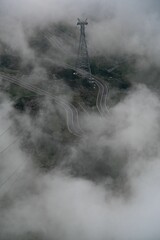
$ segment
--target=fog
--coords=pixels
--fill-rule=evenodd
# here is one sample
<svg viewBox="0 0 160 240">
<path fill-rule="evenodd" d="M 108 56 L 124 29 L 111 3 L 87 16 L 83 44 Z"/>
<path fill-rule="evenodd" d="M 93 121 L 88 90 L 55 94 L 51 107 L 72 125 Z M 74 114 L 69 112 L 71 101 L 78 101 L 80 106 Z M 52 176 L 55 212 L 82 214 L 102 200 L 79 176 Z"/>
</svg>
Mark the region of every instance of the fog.
<svg viewBox="0 0 160 240">
<path fill-rule="evenodd" d="M 159 25 L 159 3 L 156 1 L 146 0 L 148 1 L 136 1 L 116 0 L 98 1 L 96 0 L 84 1 L 46 0 L 45 2 L 41 0 L 28 1 L 22 0 L 1 0 L 0 25 L 0 30 L 1 40 L 10 45 L 15 50 L 19 51 L 24 58 L 33 58 L 34 54 L 28 45 L 28 39 L 29 37 L 37 27 L 42 29 L 52 23 L 63 22 L 67 23 L 73 26 L 76 25 L 77 17 L 84 18 L 88 18 L 89 23 L 88 32 L 88 39 L 90 50 L 90 54 L 100 53 L 111 54 L 127 54 L 145 56 L 150 63 L 159 61 L 160 50 L 159 43 L 160 36 Z"/>
<path fill-rule="evenodd" d="M 69 159 L 65 160 L 50 174 L 42 174 L 31 164 L 31 160 L 20 148 L 20 143 L 14 141 L 17 134 L 13 131 L 6 133 L 5 137 L 1 138 L 5 146 L 14 142 L 4 154 L 1 153 L 1 179 L 2 184 L 0 188 L 1 198 L 1 215 L 0 219 L 1 233 L 1 239 L 33 239 L 30 237 L 41 239 L 115 239 L 157 239 L 160 235 L 158 223 L 160 219 L 159 210 L 159 171 L 160 167 L 159 156 L 159 147 L 160 127 L 159 123 L 160 115 L 160 100 L 155 94 L 144 86 L 140 85 L 135 89 L 121 102 L 112 109 L 109 117 L 100 118 L 98 115 L 84 116 L 84 121 L 85 127 L 90 134 L 81 138 L 78 143 L 68 146 L 69 150 Z M 5 99 L 1 105 L 1 114 L 3 120 L 13 113 L 12 104 Z M 97 172 L 99 163 L 106 173 L 102 176 Z M 73 176 L 72 172 L 74 164 L 78 165 L 77 176 Z M 94 181 L 81 177 L 88 175 L 93 176 Z M 1 133 L 4 129 L 4 123 L 1 123 Z M 37 131 L 32 131 L 32 137 L 37 134 Z M 11 116 L 9 123 L 13 125 L 13 121 Z M 5 121 L 5 127 L 8 128 L 8 122 Z M 109 166 L 110 171 L 106 172 Z M 116 174 L 112 173 L 116 170 Z"/>
<path fill-rule="evenodd" d="M 27 111 L 23 114 L 18 112 L 15 108 L 13 100 L 1 89 L 0 100 L 0 234 L 1 240 L 37 240 L 135 240 L 156 240 L 160 238 L 159 222 L 160 218 L 159 206 L 160 198 L 159 190 L 160 174 L 160 152 L 159 148 L 160 136 L 160 102 L 159 95 L 148 87 L 144 76 L 138 78 L 135 73 L 128 79 L 134 83 L 123 98 L 116 104 L 103 117 L 95 112 L 84 113 L 80 115 L 80 122 L 83 126 L 84 132 L 80 138 L 71 137 L 66 134 L 65 125 L 64 109 L 47 97 L 39 97 L 38 102 L 41 107 L 37 116 L 33 116 Z M 107 57 L 112 56 L 138 56 L 137 67 L 140 71 L 153 65 L 159 67 L 160 53 L 160 34 L 159 21 L 160 5 L 158 1 L 118 0 L 93 1 L 53 0 L 0 0 L 0 42 L 7 45 L 11 51 L 18 53 L 23 61 L 34 63 L 34 69 L 29 76 L 23 76 L 23 81 L 32 84 L 45 86 L 49 79 L 46 70 L 41 66 L 39 57 L 29 43 L 29 38 L 33 36 L 38 29 L 44 31 L 54 24 L 64 22 L 70 26 L 76 25 L 77 18 L 88 18 L 87 37 L 91 57 L 101 55 Z M 62 80 L 63 90 L 59 94 L 59 98 L 65 99 L 68 103 L 72 103 L 73 91 Z M 70 50 L 66 43 L 65 49 Z M 59 60 L 52 58 L 54 63 Z M 52 93 L 57 94 L 53 87 Z M 47 165 L 52 166 L 48 171 Z M 1 48 L 0 53 L 5 50 Z M 159 82 L 158 78 L 153 80 Z"/>
</svg>

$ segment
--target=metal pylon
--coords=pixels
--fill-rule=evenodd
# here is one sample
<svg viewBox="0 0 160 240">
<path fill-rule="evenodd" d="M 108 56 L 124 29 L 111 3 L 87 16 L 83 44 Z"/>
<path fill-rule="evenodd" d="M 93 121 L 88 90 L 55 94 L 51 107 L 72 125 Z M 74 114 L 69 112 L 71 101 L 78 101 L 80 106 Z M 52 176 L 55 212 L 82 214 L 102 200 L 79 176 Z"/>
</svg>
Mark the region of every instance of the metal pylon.
<svg viewBox="0 0 160 240">
<path fill-rule="evenodd" d="M 79 43 L 78 56 L 76 64 L 76 69 L 80 69 L 85 71 L 86 72 L 86 77 L 91 77 L 91 71 L 89 57 L 87 45 L 86 39 L 85 30 L 86 25 L 88 25 L 87 18 L 85 21 L 81 21 L 79 18 L 78 21 L 77 25 L 81 26 L 80 27 L 80 36 Z"/>
</svg>

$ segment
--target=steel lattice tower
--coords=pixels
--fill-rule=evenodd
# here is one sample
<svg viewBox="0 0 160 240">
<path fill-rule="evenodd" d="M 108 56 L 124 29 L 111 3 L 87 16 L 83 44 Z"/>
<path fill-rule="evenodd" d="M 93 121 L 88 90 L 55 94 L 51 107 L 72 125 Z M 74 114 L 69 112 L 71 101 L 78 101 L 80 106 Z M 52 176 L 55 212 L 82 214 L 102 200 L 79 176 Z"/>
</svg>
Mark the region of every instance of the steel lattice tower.
<svg viewBox="0 0 160 240">
<path fill-rule="evenodd" d="M 78 21 L 77 25 L 81 26 L 80 27 L 80 36 L 79 43 L 78 56 L 76 64 L 76 69 L 80 69 L 85 71 L 86 73 L 87 71 L 87 77 L 91 77 L 91 71 L 89 57 L 87 45 L 86 39 L 85 28 L 87 24 L 88 26 L 87 18 L 85 21 L 81 21 L 79 18 Z"/>
</svg>

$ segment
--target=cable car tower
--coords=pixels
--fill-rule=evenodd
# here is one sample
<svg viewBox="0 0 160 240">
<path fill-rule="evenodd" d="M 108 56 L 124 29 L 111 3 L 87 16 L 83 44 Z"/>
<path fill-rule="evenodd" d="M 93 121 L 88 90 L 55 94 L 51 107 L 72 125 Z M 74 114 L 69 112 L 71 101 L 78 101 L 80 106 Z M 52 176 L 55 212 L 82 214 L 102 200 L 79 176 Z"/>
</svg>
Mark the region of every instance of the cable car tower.
<svg viewBox="0 0 160 240">
<path fill-rule="evenodd" d="M 87 45 L 86 39 L 85 28 L 88 24 L 87 19 L 85 21 L 81 21 L 78 17 L 78 20 L 77 25 L 80 26 L 80 37 L 79 42 L 78 55 L 76 63 L 76 67 L 77 71 L 79 69 L 83 71 L 84 70 L 85 74 L 86 72 L 86 74 L 85 78 L 86 77 L 90 79 L 91 79 L 91 71 L 89 57 Z"/>
</svg>

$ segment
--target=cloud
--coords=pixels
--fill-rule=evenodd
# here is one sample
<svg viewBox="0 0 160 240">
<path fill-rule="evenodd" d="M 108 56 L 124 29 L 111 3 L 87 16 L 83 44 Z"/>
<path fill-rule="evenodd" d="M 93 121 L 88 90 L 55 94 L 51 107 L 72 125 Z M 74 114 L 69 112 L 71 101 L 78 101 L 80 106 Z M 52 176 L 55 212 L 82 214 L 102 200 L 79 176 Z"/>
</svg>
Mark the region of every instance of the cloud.
<svg viewBox="0 0 160 240">
<path fill-rule="evenodd" d="M 12 103 L 8 98 L 7 100 L 6 96 L 1 93 L 1 100 L 0 107 L 1 105 L 0 114 L 1 118 L 0 119 L 0 126 L 1 124 L 0 131 L 0 198 L 2 199 L 6 192 L 12 192 L 13 183 L 16 181 L 16 178 L 20 171 L 22 173 L 25 168 L 30 161 L 29 160 L 22 152 L 20 148 L 20 147 L 22 132 L 19 131 L 15 129 L 13 123 L 12 119 L 10 115 L 13 110 L 12 107 Z"/>
<path fill-rule="evenodd" d="M 63 156 L 62 163 L 51 174 L 37 174 L 33 167 L 26 169 L 16 182 L 13 189 L 7 193 L 6 198 L 10 198 L 10 205 L 3 204 L 2 213 L 0 220 L 1 231 L 0 235 L 2 239 L 12 239 L 32 237 L 36 237 L 39 239 L 62 239 L 69 240 L 76 239 L 80 240 L 84 239 L 88 240 L 93 239 L 106 239 L 135 240 L 157 239 L 160 235 L 158 223 L 160 219 L 159 208 L 160 195 L 159 194 L 159 174 L 160 164 L 159 143 L 160 129 L 159 120 L 160 116 L 159 99 L 157 95 L 144 86 L 141 85 L 131 91 L 125 99 L 112 108 L 109 116 L 105 118 L 101 118 L 95 115 L 84 117 L 83 121 L 87 134 L 77 143 L 70 146 L 70 155 Z M 20 150 L 16 148 L 13 152 L 11 150 L 7 153 L 12 153 L 12 165 L 6 166 L 7 173 L 15 163 L 14 158 Z M 74 176 L 69 173 L 76 171 L 75 166 L 77 167 L 79 172 Z M 22 152 L 21 159 L 23 162 L 26 158 Z M 110 171 L 106 171 L 109 165 Z M 98 169 L 101 164 L 100 170 Z"/>
<path fill-rule="evenodd" d="M 60 22 L 60 21 L 68 23 L 75 26 L 77 17 L 84 18 L 89 17 L 89 25 L 87 29 L 90 49 L 90 53 L 111 54 L 135 54 L 149 58 L 149 62 L 155 62 L 159 61 L 160 52 L 159 43 L 160 36 L 159 25 L 159 13 L 156 1 L 137 1 L 116 0 L 112 1 L 108 0 L 106 1 L 102 0 L 97 2 L 97 0 L 82 1 L 50 0 L 45 1 L 39 0 L 30 1 L 22 0 L 3 0 L 0 4 L 1 8 L 0 17 L 1 21 L 0 29 L 1 35 L 1 39 L 10 45 L 14 49 L 21 51 L 23 56 L 27 57 L 27 55 L 34 55 L 28 45 L 28 37 L 33 34 L 36 27 L 42 28 L 46 27 L 50 24 Z"/>
<path fill-rule="evenodd" d="M 160 200 L 159 185 L 160 154 L 159 150 L 160 132 L 160 101 L 158 96 L 144 85 L 138 85 L 128 93 L 127 97 L 110 109 L 110 114 L 101 118 L 97 113 L 81 116 L 81 120 L 85 133 L 82 138 L 65 142 L 63 138 L 65 131 L 56 108 L 52 106 L 49 100 L 43 102 L 38 118 L 33 118 L 28 115 L 19 116 L 13 109 L 11 104 L 3 95 L 0 111 L 0 134 L 7 130 L 0 140 L 1 152 L 7 147 L 7 151 L 0 153 L 0 207 L 1 211 L 0 220 L 0 238 L 6 240 L 37 238 L 41 239 L 76 240 L 102 240 L 106 239 L 123 240 L 143 240 L 156 239 L 160 237 L 160 233 L 158 224 L 160 220 L 159 205 Z M 74 24 L 77 17 L 89 17 L 90 24 L 87 28 L 88 37 L 91 54 L 99 53 L 104 55 L 125 54 L 143 56 L 149 66 L 158 62 L 160 54 L 159 43 L 160 34 L 159 27 L 159 12 L 156 1 L 129 1 L 125 0 L 103 1 L 83 1 L 31 0 L 27 1 L 21 0 L 0 0 L 0 40 L 8 44 L 13 50 L 19 51 L 24 58 L 35 58 L 34 51 L 29 47 L 28 39 L 34 32 L 36 28 L 47 28 L 49 24 L 64 21 L 70 24 Z M 33 152 L 21 144 L 21 135 L 38 149 L 43 148 L 44 152 L 39 153 L 39 163 L 41 158 L 47 162 L 51 160 L 55 168 L 52 173 L 40 173 L 40 169 L 32 165 L 35 157 Z M 39 72 L 42 79 L 47 79 L 46 71 L 40 67 L 37 61 L 28 81 L 34 79 L 39 84 Z M 54 135 L 49 139 L 46 131 L 46 124 Z M 23 133 L 18 134 L 15 125 L 15 119 L 18 126 L 23 129 Z M 44 142 L 47 146 L 44 151 Z M 29 132 L 29 137 L 24 133 Z M 48 153 L 52 154 L 52 160 Z M 52 107 L 52 114 L 49 112 Z"/>
</svg>

